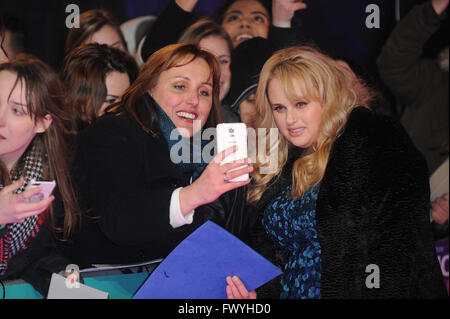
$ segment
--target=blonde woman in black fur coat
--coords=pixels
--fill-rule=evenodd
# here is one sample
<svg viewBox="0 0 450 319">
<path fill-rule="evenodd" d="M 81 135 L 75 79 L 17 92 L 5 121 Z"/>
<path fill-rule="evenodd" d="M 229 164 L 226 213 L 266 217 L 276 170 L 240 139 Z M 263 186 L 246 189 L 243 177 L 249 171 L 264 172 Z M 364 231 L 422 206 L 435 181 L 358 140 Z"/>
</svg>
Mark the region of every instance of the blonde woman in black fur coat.
<svg viewBox="0 0 450 319">
<path fill-rule="evenodd" d="M 258 158 L 253 172 L 253 182 L 247 198 L 254 207 L 253 247 L 282 268 L 284 274 L 259 290 L 258 297 L 287 298 L 431 298 L 447 297 L 433 242 L 429 219 L 429 188 L 426 162 L 400 125 L 389 118 L 375 113 L 368 109 L 370 102 L 370 93 L 346 64 L 335 60 L 309 47 L 295 47 L 279 51 L 266 62 L 260 76 L 256 103 L 259 116 L 254 126 L 260 128 L 278 128 L 279 136 L 266 150 L 278 163 L 278 169 L 269 174 L 263 174 L 260 168 L 268 165 Z M 256 292 L 248 293 L 240 282 L 229 278 L 227 290 L 230 298 L 256 297 Z"/>
</svg>

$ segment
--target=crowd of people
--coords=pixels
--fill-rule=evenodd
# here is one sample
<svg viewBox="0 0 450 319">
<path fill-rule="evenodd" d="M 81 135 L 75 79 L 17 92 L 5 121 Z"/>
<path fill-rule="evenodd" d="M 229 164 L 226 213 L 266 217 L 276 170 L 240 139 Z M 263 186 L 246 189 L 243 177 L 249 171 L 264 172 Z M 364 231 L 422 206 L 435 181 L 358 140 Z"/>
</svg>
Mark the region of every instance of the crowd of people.
<svg viewBox="0 0 450 319">
<path fill-rule="evenodd" d="M 404 108 L 400 119 L 378 113 L 373 106 L 380 101 L 376 88 L 359 76 L 351 61 L 330 56 L 312 43 L 301 43 L 291 23 L 296 11 L 309 9 L 303 1 L 226 0 L 214 17 L 197 19 L 193 12 L 198 0 L 170 0 L 144 37 L 136 55 L 128 51 L 125 37 L 111 13 L 103 10 L 90 10 L 80 14 L 80 28 L 71 29 L 67 35 L 64 60 L 56 71 L 32 55 L 9 45 L 7 24 L 0 23 L 0 281 L 23 278 L 45 297 L 52 273 L 62 273 L 70 263 L 85 269 L 95 264 L 132 264 L 165 257 L 187 236 L 209 219 L 231 232 L 277 266 L 283 274 L 250 293 L 235 273 L 224 279 L 229 299 L 254 298 L 443 298 L 447 296 L 433 241 L 448 237 L 448 80 L 448 47 L 437 61 L 420 58 L 424 43 L 439 28 L 448 6 L 448 0 L 431 0 L 412 9 L 394 29 L 377 60 L 380 76 Z M 258 144 L 255 153 L 269 155 L 222 164 L 223 159 L 236 151 L 235 146 L 214 154 L 214 135 L 204 134 L 224 122 L 242 122 L 256 132 L 256 138 L 270 143 Z M 56 181 L 54 194 L 37 202 L 31 200 L 42 188 L 29 188 L 34 181 Z M 375 289 L 368 287 L 366 267 L 378 265 L 382 283 Z M 243 182 L 230 181 L 246 173 L 251 177 Z M 262 169 L 269 163 L 276 168 L 268 173 Z M 276 140 L 269 136 L 274 130 L 278 132 Z"/>
</svg>

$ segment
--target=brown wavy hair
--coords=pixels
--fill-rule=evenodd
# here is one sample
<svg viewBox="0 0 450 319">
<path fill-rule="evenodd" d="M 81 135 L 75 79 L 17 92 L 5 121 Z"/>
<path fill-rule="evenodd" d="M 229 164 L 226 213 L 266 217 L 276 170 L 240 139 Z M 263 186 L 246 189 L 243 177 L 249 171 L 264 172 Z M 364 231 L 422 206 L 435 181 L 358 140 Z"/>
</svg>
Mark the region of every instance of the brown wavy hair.
<svg viewBox="0 0 450 319">
<path fill-rule="evenodd" d="M 61 201 L 64 207 L 64 228 L 55 227 L 53 204 L 49 210 L 49 221 L 55 232 L 62 232 L 62 238 L 67 240 L 77 223 L 77 218 L 81 216 L 75 197 L 70 176 L 69 161 L 68 155 L 69 151 L 67 139 L 70 135 L 72 121 L 66 107 L 64 90 L 61 82 L 55 71 L 43 62 L 31 55 L 19 54 L 15 59 L 0 65 L 0 71 L 8 71 L 18 75 L 13 89 L 18 85 L 25 87 L 26 104 L 28 114 L 35 121 L 51 115 L 52 121 L 48 129 L 44 132 L 36 135 L 31 143 L 37 139 L 41 140 L 45 152 L 44 163 L 44 180 L 56 180 L 58 192 L 55 192 L 56 199 Z M 9 172 L 5 172 L 5 168 L 3 164 L 3 180 L 10 183 Z"/>
<path fill-rule="evenodd" d="M 141 101 L 143 97 L 157 85 L 161 73 L 169 69 L 186 65 L 198 58 L 202 59 L 209 65 L 212 82 L 212 108 L 205 124 L 204 128 L 214 127 L 221 122 L 221 116 L 219 95 L 220 85 L 220 68 L 216 58 L 208 52 L 200 49 L 196 44 L 185 43 L 179 43 L 166 46 L 151 55 L 141 70 L 137 78 L 124 94 L 120 102 L 110 106 L 105 111 L 110 112 L 117 111 L 121 107 L 130 114 L 141 126 L 147 133 L 153 136 L 157 136 L 157 132 L 153 128 L 156 118 L 156 106 L 151 103 L 150 119 L 144 119 L 140 118 L 137 111 L 137 107 Z M 147 120 L 151 123 L 147 124 Z"/>
<path fill-rule="evenodd" d="M 293 166 L 292 175 L 292 198 L 301 197 L 311 187 L 322 180 L 333 143 L 342 132 L 350 112 L 357 106 L 369 107 L 371 95 L 363 81 L 359 79 L 345 62 L 335 60 L 313 48 L 304 46 L 284 49 L 277 52 L 266 62 L 261 72 L 256 97 L 257 116 L 253 125 L 262 128 L 276 128 L 268 95 L 267 89 L 271 80 L 275 78 L 280 81 L 287 97 L 291 100 L 299 99 L 299 92 L 294 91 L 294 82 L 299 85 L 304 98 L 320 102 L 323 107 L 317 142 L 313 147 L 314 152 L 296 160 Z M 266 165 L 257 158 L 253 176 L 253 181 L 248 194 L 249 203 L 254 204 L 260 199 L 270 181 L 280 175 L 283 167 L 286 163 L 289 147 L 294 147 L 280 133 L 277 141 L 266 146 L 266 153 L 277 152 L 278 160 L 277 170 L 269 174 L 261 174 L 258 168 Z M 269 134 L 267 129 L 265 135 Z"/>
<path fill-rule="evenodd" d="M 83 12 L 80 16 L 80 28 L 71 28 L 67 35 L 65 46 L 65 52 L 66 54 L 75 48 L 81 45 L 103 27 L 107 25 L 112 27 L 118 34 L 121 40 L 123 46 L 126 50 L 127 46 L 126 41 L 122 32 L 119 24 L 114 18 L 111 13 L 105 10 L 96 9 Z"/>
<path fill-rule="evenodd" d="M 66 88 L 68 95 L 68 104 L 75 121 L 78 130 L 85 128 L 98 118 L 100 110 L 104 102 L 107 95 L 106 78 L 109 73 L 115 71 L 128 74 L 131 83 L 136 79 L 138 72 L 138 68 L 136 62 L 128 53 L 108 46 L 94 43 L 79 46 L 70 52 L 65 58 L 60 72 L 60 76 Z"/>
</svg>

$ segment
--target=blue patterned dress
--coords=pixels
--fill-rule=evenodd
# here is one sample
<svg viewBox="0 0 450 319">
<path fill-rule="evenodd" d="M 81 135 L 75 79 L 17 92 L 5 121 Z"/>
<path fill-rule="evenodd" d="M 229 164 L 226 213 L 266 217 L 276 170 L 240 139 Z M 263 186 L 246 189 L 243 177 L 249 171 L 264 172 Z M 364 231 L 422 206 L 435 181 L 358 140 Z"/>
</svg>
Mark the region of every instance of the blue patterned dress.
<svg viewBox="0 0 450 319">
<path fill-rule="evenodd" d="M 269 236 L 283 251 L 287 252 L 288 260 L 284 267 L 284 273 L 281 280 L 281 284 L 283 289 L 280 298 L 289 299 L 321 298 L 320 286 L 321 276 L 321 250 L 317 235 L 315 217 L 316 203 L 319 187 L 316 185 L 307 191 L 303 197 L 293 200 L 290 198 L 291 186 L 289 186 L 274 199 L 270 202 L 265 211 L 262 222 L 265 230 Z"/>
</svg>

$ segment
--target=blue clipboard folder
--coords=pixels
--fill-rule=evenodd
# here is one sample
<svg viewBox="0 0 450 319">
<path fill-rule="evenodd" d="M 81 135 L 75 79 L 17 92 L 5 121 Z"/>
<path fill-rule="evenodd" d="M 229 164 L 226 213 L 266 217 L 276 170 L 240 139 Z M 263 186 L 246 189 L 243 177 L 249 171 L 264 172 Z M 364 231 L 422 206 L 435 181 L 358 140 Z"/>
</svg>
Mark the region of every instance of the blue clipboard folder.
<svg viewBox="0 0 450 319">
<path fill-rule="evenodd" d="M 136 293 L 133 299 L 226 299 L 226 277 L 235 275 L 240 278 L 249 291 L 253 290 L 281 274 L 280 270 L 240 240 L 213 222 L 207 221 L 184 240 L 172 251 L 156 269 Z"/>
</svg>

